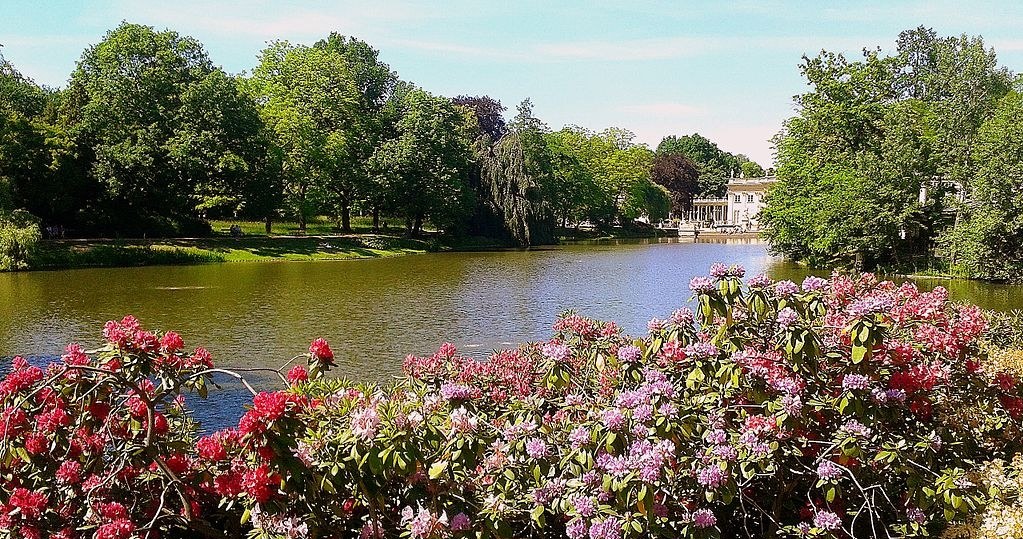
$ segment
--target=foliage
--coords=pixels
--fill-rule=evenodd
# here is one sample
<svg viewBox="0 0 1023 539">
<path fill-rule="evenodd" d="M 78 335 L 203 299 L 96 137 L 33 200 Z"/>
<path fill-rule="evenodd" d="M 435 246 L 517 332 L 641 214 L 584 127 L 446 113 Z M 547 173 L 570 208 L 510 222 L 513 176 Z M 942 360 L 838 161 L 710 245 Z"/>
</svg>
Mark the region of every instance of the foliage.
<svg viewBox="0 0 1023 539">
<path fill-rule="evenodd" d="M 812 90 L 797 97 L 798 115 L 788 120 L 776 139 L 779 183 L 769 192 L 761 221 L 774 251 L 818 265 L 836 262 L 869 266 L 906 265 L 918 257 L 927 256 L 938 233 L 948 225 L 948 196 L 967 184 L 978 163 L 973 158 L 980 126 L 1009 88 L 1010 73 L 998 66 L 993 51 L 986 50 L 980 38 L 955 37 L 939 38 L 930 30 L 920 28 L 900 34 L 896 54 L 884 57 L 876 50 L 866 50 L 861 61 L 852 61 L 839 54 L 824 52 L 813 58 L 805 58 L 801 69 Z"/>
<path fill-rule="evenodd" d="M 257 190 L 265 187 L 246 184 L 264 176 L 248 173 L 255 166 L 260 150 L 258 136 L 261 129 L 251 103 L 240 96 L 233 80 L 212 64 L 199 42 L 171 31 L 158 31 L 146 26 L 123 23 L 100 42 L 86 50 L 73 74 L 61 105 L 60 124 L 66 127 L 80 159 L 85 159 L 87 174 L 96 183 L 97 197 L 92 201 L 99 209 L 89 217 L 106 221 L 92 223 L 97 229 L 180 233 L 195 226 L 203 199 L 230 189 L 236 191 Z"/>
<path fill-rule="evenodd" d="M 605 225 L 626 224 L 633 219 L 649 212 L 647 195 L 658 192 L 651 189 L 650 170 L 654 154 L 645 146 L 633 143 L 634 133 L 618 128 L 609 128 L 597 133 L 578 127 L 570 126 L 548 136 L 559 155 L 566 156 L 556 161 L 565 167 L 559 177 L 585 181 L 587 177 L 571 172 L 577 162 L 588 171 L 595 188 L 590 194 L 586 184 L 582 184 L 587 218 Z M 663 201 L 663 197 L 652 199 L 656 205 Z"/>
<path fill-rule="evenodd" d="M 280 42 L 273 43 L 261 53 L 259 65 L 246 83 L 251 94 L 261 102 L 260 114 L 270 130 L 275 145 L 282 156 L 285 179 L 291 213 L 297 216 L 302 226 L 321 207 L 327 207 L 337 216 L 341 230 L 350 231 L 351 207 L 369 193 L 369 159 L 383 135 L 381 111 L 391 94 L 396 78 L 386 65 L 378 61 L 378 52 L 362 41 L 336 33 L 310 47 Z"/>
<path fill-rule="evenodd" d="M 37 219 L 23 210 L 16 210 L 12 212 L 0 211 L 0 271 L 9 271 L 28 268 L 29 259 L 37 247 L 41 234 Z"/>
<path fill-rule="evenodd" d="M 630 537 L 877 536 L 884 529 L 899 536 L 920 536 L 969 522 L 981 510 L 1012 502 L 1013 493 L 985 488 L 978 466 L 994 459 L 1010 460 L 1019 449 L 1023 401 L 1019 373 L 988 359 L 982 335 L 987 321 L 976 307 L 950 304 L 943 288 L 923 293 L 911 284 L 879 283 L 872 275 L 809 278 L 801 285 L 757 276 L 742 284 L 743 269 L 715 264 L 710 275 L 691 281 L 698 312 L 680 309 L 667 320 L 651 320 L 648 335 L 631 339 L 616 325 L 567 314 L 556 321 L 552 340 L 499 352 L 485 360 L 462 357 L 448 344 L 430 357 L 407 357 L 404 377 L 391 387 L 356 385 L 322 376 L 333 364 L 333 352 L 322 339 L 309 346 L 308 367 L 284 365 L 287 390 L 258 393 L 237 426 L 186 444 L 194 427 L 176 396 L 186 389 L 203 390 L 209 367 L 206 353 L 184 354 L 177 335 L 145 333 L 132 318 L 106 326 L 107 345 L 91 358 L 73 344 L 62 362 L 44 372 L 19 359 L 2 384 L 4 438 L 0 500 L 7 508 L 0 530 L 22 535 L 125 537 L 133 529 L 235 536 L 248 527 L 251 537 Z M 86 503 L 62 505 L 68 495 Z"/>
<path fill-rule="evenodd" d="M 993 114 L 979 129 L 973 151 L 976 170 L 968 185 L 969 199 L 963 206 L 963 215 L 940 239 L 943 256 L 949 263 L 953 272 L 967 277 L 1007 281 L 1020 281 L 1023 268 L 1023 195 L 1018 187 L 1023 184 L 1023 128 L 1018 120 L 1023 114 L 1023 95 L 1014 90 L 1004 97 Z"/>
<path fill-rule="evenodd" d="M 205 394 L 210 365 L 208 352 L 199 347 L 192 353 L 185 352 L 180 338 L 171 331 L 161 336 L 143 330 L 132 316 L 121 321 L 108 323 L 103 331 L 108 344 L 87 355 L 79 344 L 69 345 L 61 361 L 43 370 L 18 357 L 0 387 L 0 427 L 4 442 L 0 448 L 0 476 L 3 482 L 0 530 L 5 536 L 70 538 L 91 535 L 100 539 L 125 538 L 146 532 L 187 526 L 202 530 L 202 507 L 210 507 L 210 498 L 201 491 L 189 458 L 195 439 L 196 426 L 184 409 L 183 394 L 189 390 Z"/>
<path fill-rule="evenodd" d="M 657 148 L 656 154 L 671 154 L 684 156 L 694 163 L 699 171 L 699 197 L 725 197 L 728 179 L 740 175 L 740 157 L 721 150 L 715 143 L 697 133 L 692 135 L 680 136 L 668 136 L 662 139 Z"/>
<path fill-rule="evenodd" d="M 692 210 L 693 200 L 699 191 L 699 172 L 694 163 L 683 155 L 672 153 L 660 153 L 655 156 L 651 170 L 651 181 L 667 189 L 671 196 L 672 210 L 676 215 L 683 215 Z"/>
<path fill-rule="evenodd" d="M 388 117 L 388 133 L 372 155 L 370 165 L 385 195 L 386 206 L 397 215 L 405 219 L 407 233 L 416 234 L 421 231 L 424 220 L 428 218 L 440 228 L 457 226 L 471 207 L 471 193 L 466 178 L 472 156 L 470 145 L 469 118 L 465 110 L 447 100 L 410 85 L 401 84 L 387 104 L 385 113 Z"/>
<path fill-rule="evenodd" d="M 508 127 L 504 119 L 503 114 L 506 109 L 499 101 L 488 96 L 473 96 L 461 95 L 451 99 L 454 104 L 471 110 L 475 115 L 480 132 L 490 138 L 489 144 L 497 143 L 507 132 Z"/>
</svg>

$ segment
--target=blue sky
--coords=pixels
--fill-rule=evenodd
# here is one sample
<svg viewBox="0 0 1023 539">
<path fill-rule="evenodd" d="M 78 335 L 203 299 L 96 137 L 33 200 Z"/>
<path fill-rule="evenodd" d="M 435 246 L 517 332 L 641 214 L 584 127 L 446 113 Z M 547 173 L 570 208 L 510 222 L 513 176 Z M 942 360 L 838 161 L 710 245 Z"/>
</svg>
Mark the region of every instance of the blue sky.
<svg viewBox="0 0 1023 539">
<path fill-rule="evenodd" d="M 924 24 L 943 34 L 980 34 L 998 53 L 1002 65 L 1023 72 L 1023 2 L 896 2 L 892 1 L 824 2 L 740 1 L 736 2 L 578 1 L 559 0 L 486 2 L 465 0 L 407 1 L 230 1 L 168 0 L 162 1 L 0 0 L 0 41 L 4 55 L 29 77 L 52 86 L 63 86 L 83 49 L 123 20 L 175 30 L 202 40 L 214 62 L 233 73 L 251 69 L 264 42 L 276 39 L 308 44 L 332 31 L 356 36 L 379 48 L 382 59 L 403 77 L 441 95 L 487 94 L 501 100 L 511 110 L 524 97 L 532 98 L 536 114 L 555 129 L 570 123 L 597 130 L 612 125 L 632 130 L 640 141 L 654 146 L 664 135 L 700 132 L 731 152 L 743 153 L 768 166 L 772 155 L 769 139 L 792 112 L 792 96 L 806 88 L 797 68 L 801 57 L 824 49 L 856 54 L 864 47 L 891 48 L 899 31 Z"/>
</svg>

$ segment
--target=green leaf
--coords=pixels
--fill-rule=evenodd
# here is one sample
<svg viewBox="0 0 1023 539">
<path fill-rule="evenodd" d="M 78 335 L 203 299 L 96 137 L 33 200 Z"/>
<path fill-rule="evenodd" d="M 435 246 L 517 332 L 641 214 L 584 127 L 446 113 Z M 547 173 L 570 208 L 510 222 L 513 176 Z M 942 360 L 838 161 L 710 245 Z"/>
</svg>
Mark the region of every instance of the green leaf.
<svg viewBox="0 0 1023 539">
<path fill-rule="evenodd" d="M 435 462 L 430 468 L 429 471 L 429 479 L 436 479 L 444 473 L 448 466 L 448 462 L 446 461 Z"/>
</svg>

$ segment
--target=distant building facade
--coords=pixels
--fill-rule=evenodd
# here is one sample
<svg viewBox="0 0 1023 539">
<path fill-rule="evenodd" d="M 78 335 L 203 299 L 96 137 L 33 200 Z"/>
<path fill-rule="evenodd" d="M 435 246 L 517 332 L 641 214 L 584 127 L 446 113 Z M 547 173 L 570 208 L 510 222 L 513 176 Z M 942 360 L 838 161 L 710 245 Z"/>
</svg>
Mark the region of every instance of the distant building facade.
<svg viewBox="0 0 1023 539">
<path fill-rule="evenodd" d="M 712 229 L 716 228 L 749 231 L 759 231 L 759 213 L 763 207 L 767 189 L 777 181 L 774 176 L 755 178 L 735 178 L 728 180 L 726 198 L 703 198 L 694 200 L 692 210 L 680 218 L 680 225 L 693 229 Z"/>
</svg>

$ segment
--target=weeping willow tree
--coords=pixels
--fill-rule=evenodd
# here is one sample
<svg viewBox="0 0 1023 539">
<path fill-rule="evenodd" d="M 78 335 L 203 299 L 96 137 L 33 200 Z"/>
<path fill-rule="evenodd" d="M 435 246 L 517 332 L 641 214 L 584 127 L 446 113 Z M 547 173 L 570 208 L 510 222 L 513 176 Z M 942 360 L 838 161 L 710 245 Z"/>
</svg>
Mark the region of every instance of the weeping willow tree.
<svg viewBox="0 0 1023 539">
<path fill-rule="evenodd" d="M 553 173 L 548 153 L 542 137 L 534 137 L 532 132 L 513 131 L 491 147 L 481 161 L 481 187 L 492 210 L 501 221 L 505 232 L 518 243 L 523 246 L 555 243 L 555 215 L 546 200 Z"/>
</svg>

